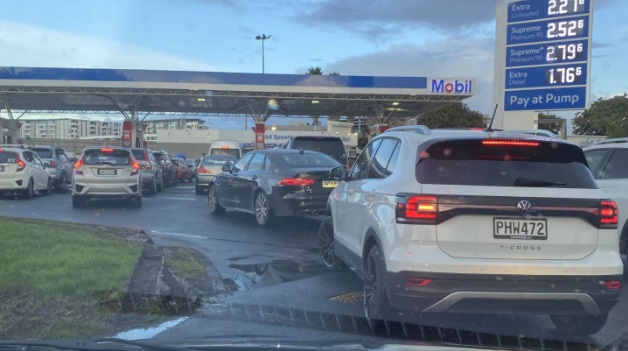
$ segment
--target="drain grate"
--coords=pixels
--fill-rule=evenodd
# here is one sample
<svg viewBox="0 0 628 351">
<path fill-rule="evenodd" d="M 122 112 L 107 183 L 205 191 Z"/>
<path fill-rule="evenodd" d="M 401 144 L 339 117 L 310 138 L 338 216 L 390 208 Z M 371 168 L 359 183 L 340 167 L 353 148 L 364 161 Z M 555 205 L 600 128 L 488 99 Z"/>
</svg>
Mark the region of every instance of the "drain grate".
<svg viewBox="0 0 628 351">
<path fill-rule="evenodd" d="M 358 291 L 354 292 L 352 292 L 334 296 L 330 297 L 329 300 L 334 301 L 350 304 L 353 303 L 361 302 L 363 298 L 363 293 Z"/>
</svg>

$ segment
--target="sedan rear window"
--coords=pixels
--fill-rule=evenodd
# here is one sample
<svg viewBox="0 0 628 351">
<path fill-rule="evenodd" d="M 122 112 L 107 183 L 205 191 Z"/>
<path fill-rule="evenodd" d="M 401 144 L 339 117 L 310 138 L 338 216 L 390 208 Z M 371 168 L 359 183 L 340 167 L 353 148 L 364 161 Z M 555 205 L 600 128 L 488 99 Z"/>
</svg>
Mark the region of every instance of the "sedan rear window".
<svg viewBox="0 0 628 351">
<path fill-rule="evenodd" d="M 419 160 L 416 167 L 416 176 L 418 181 L 424 184 L 469 185 L 484 186 L 516 186 L 582 188 L 598 188 L 589 170 L 582 150 L 574 145 L 563 143 L 532 140 L 490 140 L 464 140 L 437 142 L 424 149 L 419 149 Z"/>
<path fill-rule="evenodd" d="M 202 160 L 202 164 L 205 165 L 222 165 L 228 162 L 235 163 L 237 160 L 235 156 L 227 155 L 207 155 L 209 156 L 205 156 Z"/>
<path fill-rule="evenodd" d="M 9 164 L 16 163 L 18 155 L 14 152 L 13 152 L 4 151 L 0 152 L 0 163 L 3 164 Z"/>
<path fill-rule="evenodd" d="M 344 144 L 341 139 L 333 137 L 295 137 L 290 148 L 295 149 L 301 149 L 320 152 L 330 156 L 337 160 L 345 160 L 345 151 Z"/>
<path fill-rule="evenodd" d="M 110 149 L 105 148 L 101 149 L 89 149 L 84 152 L 84 165 L 98 165 L 102 164 L 115 165 L 130 165 L 130 156 L 128 150 L 116 149 Z"/>
<path fill-rule="evenodd" d="M 32 148 L 31 150 L 35 152 L 40 158 L 45 159 L 49 159 L 53 158 L 53 151 L 52 149 L 44 148 Z"/>
<path fill-rule="evenodd" d="M 322 154 L 311 154 L 305 153 L 303 154 L 296 153 L 292 154 L 284 154 L 279 156 L 281 162 L 288 166 L 297 168 L 310 167 L 328 167 L 333 168 L 341 165 L 340 163 L 329 156 Z"/>
</svg>

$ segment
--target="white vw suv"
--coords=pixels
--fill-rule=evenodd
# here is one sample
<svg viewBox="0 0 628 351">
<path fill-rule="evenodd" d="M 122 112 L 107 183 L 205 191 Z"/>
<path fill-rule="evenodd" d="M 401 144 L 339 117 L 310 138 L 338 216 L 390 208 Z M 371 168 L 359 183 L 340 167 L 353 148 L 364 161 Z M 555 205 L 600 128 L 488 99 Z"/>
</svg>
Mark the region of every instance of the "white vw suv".
<svg viewBox="0 0 628 351">
<path fill-rule="evenodd" d="M 478 131 L 430 130 L 423 126 L 406 126 L 391 129 L 373 139 L 363 151 L 348 174 L 339 170 L 341 182 L 329 197 L 329 217 L 322 222 L 319 233 L 322 260 L 330 268 L 351 267 L 364 280 L 364 311 L 371 328 L 378 329 L 392 308 L 425 313 L 537 314 L 549 315 L 557 328 L 568 333 L 591 334 L 600 330 L 620 296 L 623 271 L 618 242 L 618 213 L 616 204 L 595 183 L 582 150 L 577 146 L 564 141 L 516 133 Z"/>
</svg>

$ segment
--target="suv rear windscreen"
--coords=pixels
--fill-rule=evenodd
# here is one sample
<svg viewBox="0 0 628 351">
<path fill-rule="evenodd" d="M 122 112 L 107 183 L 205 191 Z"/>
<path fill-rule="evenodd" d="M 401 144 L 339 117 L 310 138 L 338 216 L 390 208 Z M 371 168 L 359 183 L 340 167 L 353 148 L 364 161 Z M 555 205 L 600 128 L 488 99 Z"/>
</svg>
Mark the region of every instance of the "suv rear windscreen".
<svg viewBox="0 0 628 351">
<path fill-rule="evenodd" d="M 553 187 L 574 188 L 598 188 L 587 166 L 583 151 L 578 146 L 562 143 L 531 140 L 501 140 L 486 139 L 484 140 L 462 140 L 437 142 L 426 149 L 419 149 L 419 160 L 416 167 L 416 176 L 419 183 L 428 184 L 489 186 Z"/>
<path fill-rule="evenodd" d="M 346 161 L 345 150 L 343 142 L 339 138 L 327 137 L 296 137 L 292 142 L 291 149 L 301 149 L 320 152 L 330 156 L 345 165 Z"/>
<path fill-rule="evenodd" d="M 136 160 L 141 161 L 146 161 L 144 149 L 132 149 L 131 151 L 133 154 Z"/>
<path fill-rule="evenodd" d="M 52 149 L 44 148 L 32 148 L 31 150 L 35 152 L 40 158 L 45 159 L 52 159 L 53 157 L 53 151 Z"/>
<path fill-rule="evenodd" d="M 153 156 L 154 156 L 157 162 L 165 161 L 166 160 L 166 156 L 163 154 L 159 152 L 153 152 Z"/>
<path fill-rule="evenodd" d="M 12 164 L 17 162 L 17 157 L 18 157 L 17 153 L 13 152 L 5 151 L 0 151 L 0 164 Z"/>
<path fill-rule="evenodd" d="M 101 149 L 89 149 L 84 152 L 84 165 L 97 165 L 104 164 L 116 166 L 122 165 L 125 166 L 130 165 L 130 156 L 128 150 L 118 149 L 110 149 L 105 148 Z"/>
</svg>

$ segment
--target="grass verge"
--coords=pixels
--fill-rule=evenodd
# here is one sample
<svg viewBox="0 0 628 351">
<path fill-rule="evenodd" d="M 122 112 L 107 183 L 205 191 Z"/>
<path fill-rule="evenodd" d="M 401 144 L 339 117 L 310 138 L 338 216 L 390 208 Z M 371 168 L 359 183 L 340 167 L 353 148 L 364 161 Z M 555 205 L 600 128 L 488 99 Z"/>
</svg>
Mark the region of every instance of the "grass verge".
<svg viewBox="0 0 628 351">
<path fill-rule="evenodd" d="M 194 254 L 185 248 L 176 247 L 168 248 L 169 252 L 166 258 L 166 262 L 174 271 L 178 276 L 188 281 L 200 281 L 205 279 L 205 269 L 203 264 L 196 258 Z"/>
<path fill-rule="evenodd" d="M 99 335 L 113 329 L 115 315 L 101 309 L 102 296 L 118 298 L 123 295 L 142 250 L 142 245 L 127 241 L 111 232 L 89 230 L 77 225 L 44 221 L 3 219 L 0 222 L 0 299 L 0 339 L 83 337 Z"/>
</svg>

